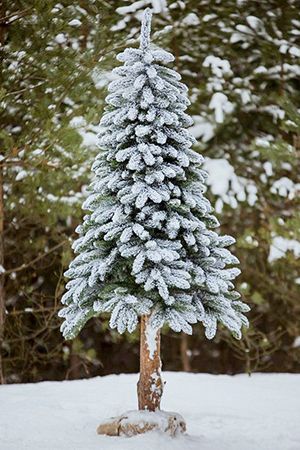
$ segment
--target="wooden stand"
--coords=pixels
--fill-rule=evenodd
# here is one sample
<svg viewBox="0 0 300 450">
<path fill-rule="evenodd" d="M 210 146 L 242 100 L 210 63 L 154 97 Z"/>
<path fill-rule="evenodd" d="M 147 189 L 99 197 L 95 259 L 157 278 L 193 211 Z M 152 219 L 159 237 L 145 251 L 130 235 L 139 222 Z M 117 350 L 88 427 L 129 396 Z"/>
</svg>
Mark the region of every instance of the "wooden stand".
<svg viewBox="0 0 300 450">
<path fill-rule="evenodd" d="M 171 436 L 175 436 L 186 431 L 186 425 L 184 419 L 178 414 L 170 412 L 159 411 L 153 412 L 144 410 L 142 411 L 130 411 L 121 415 L 121 416 L 111 418 L 101 423 L 97 429 L 97 434 L 111 436 L 126 436 L 130 437 L 152 431 L 157 431 L 165 433 Z"/>
</svg>

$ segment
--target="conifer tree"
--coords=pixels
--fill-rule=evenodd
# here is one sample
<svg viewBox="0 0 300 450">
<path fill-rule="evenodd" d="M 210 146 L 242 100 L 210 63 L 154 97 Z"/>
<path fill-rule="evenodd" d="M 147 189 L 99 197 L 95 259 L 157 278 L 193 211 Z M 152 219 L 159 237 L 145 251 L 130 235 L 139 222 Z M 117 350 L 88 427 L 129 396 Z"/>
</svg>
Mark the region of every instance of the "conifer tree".
<svg viewBox="0 0 300 450">
<path fill-rule="evenodd" d="M 102 119 L 99 145 L 101 150 L 93 165 L 95 176 L 83 208 L 89 212 L 77 230 L 79 236 L 73 246 L 76 256 L 66 273 L 69 280 L 62 302 L 65 306 L 59 314 L 65 319 L 61 329 L 66 339 L 73 339 L 89 319 L 102 313 L 110 313 L 110 326 L 120 333 L 134 331 L 141 317 L 141 357 L 138 393 L 140 409 L 154 410 L 159 408 L 162 391 L 160 372 L 160 329 L 165 323 L 176 332 L 192 333 L 192 324 L 203 322 L 207 339 L 214 338 L 218 321 L 229 329 L 237 339 L 241 337 L 241 326 L 249 324 L 243 314 L 249 307 L 240 301 L 240 296 L 234 289 L 233 281 L 240 271 L 232 266 L 239 262 L 227 248 L 235 240 L 230 236 L 219 236 L 214 229 L 219 226 L 210 203 L 204 196 L 206 173 L 201 167 L 204 158 L 192 150 L 195 140 L 187 129 L 193 122 L 185 111 L 190 103 L 187 96 L 187 88 L 180 80 L 180 75 L 165 65 L 175 60 L 171 54 L 150 44 L 151 11 L 147 8 L 143 18 L 139 48 L 130 48 L 118 55 L 118 60 L 125 64 L 113 70 L 116 77 L 109 85 L 108 106 Z"/>
</svg>

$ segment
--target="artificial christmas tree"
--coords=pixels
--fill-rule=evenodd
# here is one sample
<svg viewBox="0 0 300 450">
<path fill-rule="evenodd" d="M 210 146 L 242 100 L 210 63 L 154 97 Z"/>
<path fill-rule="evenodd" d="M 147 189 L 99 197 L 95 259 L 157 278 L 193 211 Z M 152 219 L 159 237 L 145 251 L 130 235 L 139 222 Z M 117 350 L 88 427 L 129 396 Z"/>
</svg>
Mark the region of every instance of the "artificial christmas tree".
<svg viewBox="0 0 300 450">
<path fill-rule="evenodd" d="M 66 319 L 61 328 L 66 339 L 74 338 L 89 318 L 104 312 L 111 313 L 110 326 L 122 333 L 126 330 L 132 332 L 141 320 L 141 340 L 140 377 L 138 385 L 139 409 L 153 411 L 159 410 L 163 384 L 160 375 L 160 329 L 165 323 L 176 332 L 192 333 L 192 324 L 203 322 L 207 339 L 214 338 L 218 321 L 226 326 L 238 339 L 241 335 L 241 327 L 249 323 L 243 314 L 249 307 L 241 302 L 232 282 L 239 273 L 239 269 L 225 266 L 239 263 L 226 247 L 235 242 L 231 236 L 220 237 L 213 229 L 219 226 L 210 203 L 203 195 L 206 173 L 200 168 L 204 158 L 191 149 L 194 139 L 186 128 L 192 125 L 192 119 L 184 112 L 189 104 L 186 86 L 180 82 L 180 75 L 163 65 L 174 60 L 171 54 L 150 44 L 151 11 L 147 9 L 144 14 L 139 49 L 131 48 L 118 55 L 118 60 L 125 64 L 113 70 L 117 78 L 109 84 L 108 107 L 101 121 L 100 146 L 101 150 L 93 166 L 95 177 L 90 187 L 90 193 L 83 206 L 89 213 L 77 230 L 80 236 L 72 246 L 77 254 L 65 276 L 71 278 L 61 302 L 65 305 L 59 314 Z"/>
</svg>

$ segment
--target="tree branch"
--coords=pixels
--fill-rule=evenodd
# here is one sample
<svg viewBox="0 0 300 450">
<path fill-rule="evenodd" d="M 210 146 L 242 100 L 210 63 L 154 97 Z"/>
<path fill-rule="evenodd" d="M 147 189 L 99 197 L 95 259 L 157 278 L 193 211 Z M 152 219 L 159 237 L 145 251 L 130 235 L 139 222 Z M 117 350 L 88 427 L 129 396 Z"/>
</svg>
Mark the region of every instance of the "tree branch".
<svg viewBox="0 0 300 450">
<path fill-rule="evenodd" d="M 31 261 L 27 263 L 23 263 L 22 265 L 17 267 L 13 269 L 5 270 L 4 275 L 6 275 L 12 273 L 21 271 L 29 267 L 38 261 L 44 258 L 64 245 L 64 244 L 69 241 L 67 239 L 52 247 L 50 250 L 35 258 Z"/>
</svg>

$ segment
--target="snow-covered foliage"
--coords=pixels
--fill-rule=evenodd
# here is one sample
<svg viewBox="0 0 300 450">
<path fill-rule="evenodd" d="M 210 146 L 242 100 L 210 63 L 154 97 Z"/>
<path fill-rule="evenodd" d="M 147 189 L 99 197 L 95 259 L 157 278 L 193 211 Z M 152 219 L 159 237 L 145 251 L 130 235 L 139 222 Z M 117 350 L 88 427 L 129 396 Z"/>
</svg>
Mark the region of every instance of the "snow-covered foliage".
<svg viewBox="0 0 300 450">
<path fill-rule="evenodd" d="M 272 242 L 268 258 L 268 261 L 271 262 L 275 261 L 283 257 L 285 257 L 286 252 L 289 251 L 293 253 L 296 259 L 300 257 L 300 242 L 294 239 L 288 239 L 281 236 L 273 236 Z"/>
<path fill-rule="evenodd" d="M 209 186 L 210 190 L 217 198 L 215 205 L 215 209 L 217 213 L 221 213 L 224 204 L 230 205 L 231 208 L 237 208 L 240 201 L 246 201 L 250 206 L 254 205 L 257 199 L 257 187 L 252 181 L 240 176 L 237 176 L 232 165 L 225 159 L 221 158 L 220 159 L 216 158 L 212 159 L 206 157 L 203 168 L 208 172 L 207 185 Z"/>
<path fill-rule="evenodd" d="M 144 14 L 139 48 L 128 48 L 117 57 L 124 64 L 113 71 L 117 77 L 109 84 L 108 107 L 100 123 L 100 152 L 93 165 L 95 176 L 89 190 L 89 195 L 83 206 L 89 213 L 77 230 L 80 236 L 72 246 L 77 255 L 65 275 L 70 278 L 62 302 L 65 306 L 59 314 L 66 319 L 61 328 L 65 338 L 74 338 L 89 318 L 103 312 L 111 312 L 110 326 L 120 332 L 133 331 L 137 324 L 139 315 L 151 313 L 153 328 L 168 324 L 173 331 L 192 333 L 191 325 L 199 321 L 205 326 L 207 339 L 214 338 L 218 321 L 229 329 L 237 339 L 241 337 L 241 327 L 249 322 L 243 314 L 250 308 L 239 300 L 240 295 L 235 291 L 233 281 L 240 271 L 232 266 L 239 262 L 226 248 L 235 242 L 231 236 L 219 236 L 213 229 L 219 226 L 210 203 L 203 195 L 207 174 L 201 167 L 204 159 L 190 148 L 196 141 L 187 129 L 193 122 L 185 111 L 190 103 L 187 96 L 187 88 L 180 80 L 180 75 L 165 65 L 175 60 L 171 54 L 150 44 L 151 11 L 147 9 Z"/>
</svg>

